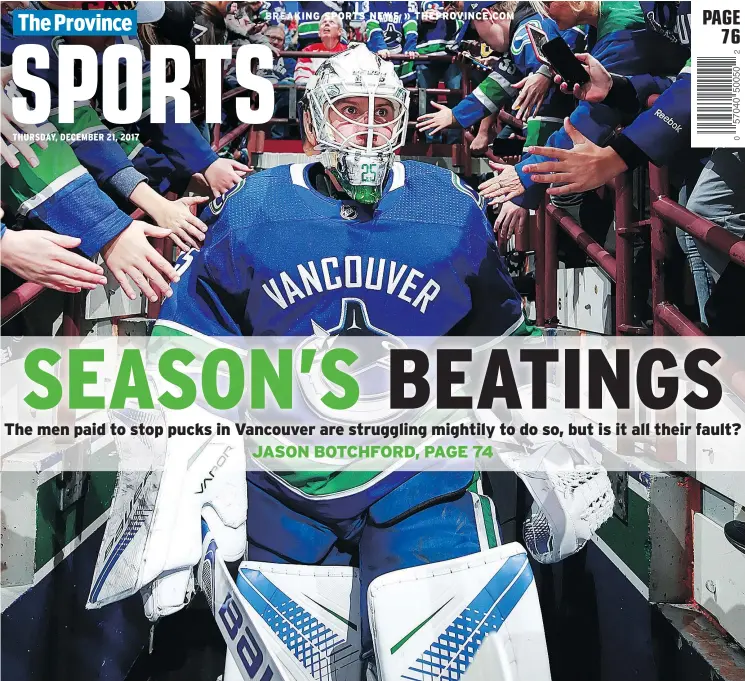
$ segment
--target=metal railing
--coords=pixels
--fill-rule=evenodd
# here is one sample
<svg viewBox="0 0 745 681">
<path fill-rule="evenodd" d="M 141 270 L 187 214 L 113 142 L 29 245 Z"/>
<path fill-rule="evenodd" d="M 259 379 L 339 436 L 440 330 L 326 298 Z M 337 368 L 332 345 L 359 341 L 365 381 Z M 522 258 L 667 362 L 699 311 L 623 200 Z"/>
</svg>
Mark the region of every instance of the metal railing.
<svg viewBox="0 0 745 681">
<path fill-rule="evenodd" d="M 22 284 L 7 295 L 3 296 L 0 302 L 0 319 L 4 325 L 33 303 L 47 290 L 43 285 L 27 282 Z"/>
<path fill-rule="evenodd" d="M 597 242 L 567 211 L 554 205 L 547 196 L 542 206 L 538 210 L 531 241 L 536 254 L 536 299 L 537 323 L 541 326 L 553 326 L 557 324 L 558 229 L 563 230 L 570 238 L 616 285 L 615 316 L 615 334 L 620 335 L 644 335 L 649 332 L 644 327 L 632 325 L 632 298 L 631 285 L 633 262 L 633 238 L 647 225 L 649 221 L 633 220 L 633 208 L 631 174 L 627 172 L 619 176 L 602 190 L 610 189 L 614 194 L 616 249 L 615 256 Z"/>
<path fill-rule="evenodd" d="M 566 211 L 554 205 L 547 199 L 538 211 L 531 232 L 531 240 L 535 255 L 537 323 L 542 326 L 557 325 L 557 280 L 558 266 L 557 231 L 562 229 L 615 284 L 615 335 L 645 335 L 650 333 L 649 329 L 632 323 L 632 285 L 634 276 L 633 239 L 638 235 L 649 239 L 651 248 L 651 281 L 653 326 L 651 332 L 655 335 L 705 336 L 704 332 L 669 299 L 665 264 L 673 255 L 670 228 L 678 228 L 726 256 L 733 262 L 745 267 L 745 242 L 721 227 L 689 211 L 669 197 L 668 170 L 649 163 L 649 172 L 651 201 L 649 218 L 634 220 L 633 211 L 631 173 L 623 173 L 608 187 L 614 191 L 616 250 L 615 256 L 606 250 Z"/>
<path fill-rule="evenodd" d="M 659 168 L 650 164 L 651 218 L 652 279 L 653 331 L 654 335 L 682 335 L 701 336 L 705 334 L 669 300 L 666 288 L 666 274 L 664 264 L 670 253 L 671 236 L 668 232 L 670 228 L 678 228 L 728 257 L 730 261 L 745 267 L 745 242 L 723 228 L 687 210 L 669 197 L 669 181 L 667 168 Z"/>
</svg>

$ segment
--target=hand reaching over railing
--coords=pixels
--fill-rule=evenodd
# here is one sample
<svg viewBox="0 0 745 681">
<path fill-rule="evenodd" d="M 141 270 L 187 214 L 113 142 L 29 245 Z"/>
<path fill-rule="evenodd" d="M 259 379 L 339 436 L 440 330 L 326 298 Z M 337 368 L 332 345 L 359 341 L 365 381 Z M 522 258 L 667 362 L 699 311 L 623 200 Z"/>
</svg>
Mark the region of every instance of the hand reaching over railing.
<svg viewBox="0 0 745 681">
<path fill-rule="evenodd" d="M 249 171 L 249 167 L 233 159 L 220 158 L 213 162 L 204 172 L 204 176 L 215 198 L 229 190 L 239 182 Z"/>
<path fill-rule="evenodd" d="M 163 238 L 170 235 L 170 231 L 135 219 L 131 225 L 105 246 L 101 251 L 101 255 L 128 298 L 135 300 L 136 294 L 127 277 L 129 277 L 151 302 L 157 303 L 160 296 L 170 297 L 172 293 L 169 282 L 177 282 L 179 277 L 175 269 L 148 241 L 148 237 Z"/>
<path fill-rule="evenodd" d="M 547 188 L 547 194 L 554 196 L 568 195 L 592 190 L 603 186 L 628 169 L 623 160 L 612 147 L 600 147 L 589 140 L 566 118 L 564 122 L 564 128 L 574 145 L 572 149 L 564 149 L 552 147 L 532 146 L 527 149 L 528 154 L 548 157 L 554 160 L 525 165 L 522 171 L 530 175 L 533 182 L 556 185 Z"/>
<path fill-rule="evenodd" d="M 81 239 L 40 230 L 31 230 L 19 231 L 7 230 L 0 241 L 0 259 L 3 265 L 25 280 L 49 288 L 68 293 L 77 293 L 84 289 L 90 290 L 107 282 L 102 267 L 71 251 L 79 246 Z"/>
<path fill-rule="evenodd" d="M 169 230 L 169 238 L 182 250 L 187 251 L 193 248 L 199 248 L 207 230 L 207 226 L 191 212 L 191 207 L 207 201 L 207 197 L 186 197 L 175 200 L 170 200 L 160 195 L 144 182 L 138 185 L 130 196 L 130 200 L 151 217 L 159 227 Z"/>
<path fill-rule="evenodd" d="M 496 205 L 510 201 L 517 196 L 521 195 L 524 191 L 517 172 L 514 166 L 505 164 L 495 163 L 490 161 L 489 165 L 495 172 L 493 177 L 479 185 L 479 193 L 486 199 L 490 199 L 490 205 Z"/>
<path fill-rule="evenodd" d="M 519 236 L 524 233 L 528 224 L 529 216 L 528 210 L 509 201 L 502 203 L 498 214 L 494 224 L 494 232 L 500 244 L 505 243 L 514 235 Z"/>
<path fill-rule="evenodd" d="M 513 88 L 520 91 L 512 106 L 513 109 L 517 111 L 516 118 L 524 122 L 533 116 L 541 109 L 545 98 L 551 86 L 551 78 L 540 71 L 536 71 L 513 85 Z"/>
<path fill-rule="evenodd" d="M 454 125 L 455 121 L 452 110 L 446 105 L 434 101 L 430 103 L 438 111 L 421 115 L 416 124 L 417 130 L 434 134 Z"/>
</svg>

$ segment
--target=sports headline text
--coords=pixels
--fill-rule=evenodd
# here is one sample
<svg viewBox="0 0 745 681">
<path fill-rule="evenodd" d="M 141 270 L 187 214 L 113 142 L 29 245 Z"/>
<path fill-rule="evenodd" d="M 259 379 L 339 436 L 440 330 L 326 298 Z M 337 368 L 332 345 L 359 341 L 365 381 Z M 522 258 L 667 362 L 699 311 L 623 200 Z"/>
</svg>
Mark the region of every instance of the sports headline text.
<svg viewBox="0 0 745 681">
<path fill-rule="evenodd" d="M 112 124 L 128 124 L 137 122 L 143 115 L 142 75 L 144 56 L 134 44 L 113 44 L 104 50 L 100 69 L 96 52 L 91 46 L 64 44 L 58 47 L 59 91 L 58 117 L 60 123 L 73 123 L 76 102 L 90 100 L 100 91 L 103 117 Z M 175 104 L 175 123 L 191 122 L 192 101 L 187 90 L 192 72 L 192 58 L 186 48 L 176 45 L 154 45 L 150 52 L 149 71 L 151 80 L 149 118 L 154 123 L 166 123 L 166 104 L 172 100 Z M 235 98 L 237 116 L 243 123 L 262 124 L 271 118 L 274 108 L 274 91 L 270 81 L 252 72 L 253 68 L 272 69 L 273 59 L 270 47 L 263 45 L 242 45 L 235 52 L 236 80 L 247 92 Z M 23 44 L 13 51 L 13 81 L 18 88 L 34 94 L 32 107 L 25 97 L 13 97 L 13 114 L 20 123 L 41 124 L 50 117 L 52 106 L 51 90 L 47 81 L 29 72 L 29 62 L 35 63 L 36 69 L 50 69 L 50 54 L 45 46 L 37 44 Z M 223 63 L 234 57 L 231 45 L 195 45 L 194 60 L 205 62 L 205 120 L 209 123 L 221 123 L 223 76 Z"/>
</svg>

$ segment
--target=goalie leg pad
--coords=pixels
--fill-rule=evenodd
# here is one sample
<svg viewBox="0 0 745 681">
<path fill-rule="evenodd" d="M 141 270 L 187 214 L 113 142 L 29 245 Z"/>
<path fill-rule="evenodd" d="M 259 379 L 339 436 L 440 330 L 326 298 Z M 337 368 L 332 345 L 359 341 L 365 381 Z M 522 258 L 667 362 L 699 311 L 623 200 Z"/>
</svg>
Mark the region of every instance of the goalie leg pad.
<svg viewBox="0 0 745 681">
<path fill-rule="evenodd" d="M 237 587 L 249 615 L 269 648 L 288 673 L 286 678 L 298 681 L 360 681 L 362 670 L 360 651 L 359 580 L 357 570 L 349 567 L 317 567 L 277 564 L 246 561 L 241 564 L 236 581 Z"/>
<path fill-rule="evenodd" d="M 418 681 L 458 680 L 471 681 L 550 681 L 550 672 L 537 590 L 525 550 L 516 542 L 490 550 L 452 560 L 392 572 L 377 578 L 370 585 L 368 595 L 370 623 L 373 639 L 379 681 L 398 681 L 403 678 Z M 482 646 L 485 646 L 470 675 L 467 671 Z M 490 670 L 486 677 L 478 669 Z"/>
<path fill-rule="evenodd" d="M 367 610 L 367 587 L 374 580 L 385 573 L 467 556 L 495 547 L 501 542 L 493 505 L 488 498 L 478 493 L 480 488 L 477 482 L 472 487 L 459 491 L 461 496 L 444 501 L 440 495 L 435 496 L 414 512 L 401 518 L 387 516 L 376 504 L 371 507 L 368 522 L 362 534 L 359 547 L 359 554 L 363 601 L 362 612 Z M 424 482 L 429 482 L 430 494 L 441 489 L 450 474 L 440 473 L 422 473 L 417 476 Z M 365 656 L 372 652 L 373 643 L 367 618 L 363 622 L 363 648 Z M 386 498 L 379 503 L 385 510 L 399 506 L 395 500 Z M 388 495 L 407 494 L 406 485 Z"/>
</svg>

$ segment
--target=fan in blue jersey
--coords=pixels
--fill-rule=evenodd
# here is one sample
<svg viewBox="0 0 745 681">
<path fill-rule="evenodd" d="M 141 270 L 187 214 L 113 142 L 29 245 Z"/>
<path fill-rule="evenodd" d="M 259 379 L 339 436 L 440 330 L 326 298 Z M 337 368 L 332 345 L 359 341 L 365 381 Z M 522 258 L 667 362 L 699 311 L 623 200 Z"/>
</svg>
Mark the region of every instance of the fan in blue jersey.
<svg viewBox="0 0 745 681">
<path fill-rule="evenodd" d="M 528 3 L 519 3 L 511 0 L 500 2 L 468 3 L 467 11 L 475 17 L 471 21 L 481 40 L 498 54 L 491 72 L 474 91 L 457 104 L 452 110 L 438 103 L 432 103 L 437 112 L 420 115 L 416 127 L 422 131 L 434 133 L 451 126 L 468 128 L 517 100 L 520 88 L 527 85 L 526 77 L 535 73 L 536 82 L 541 83 L 542 94 L 537 104 L 528 106 L 526 144 L 540 143 L 559 127 L 564 116 L 569 115 L 574 104 L 572 99 L 551 86 L 549 69 L 541 63 L 532 47 L 528 29 L 534 27 L 542 30 L 549 38 L 562 37 L 573 51 L 585 45 L 586 35 L 580 26 L 560 32 L 555 22 L 549 18 L 540 16 Z"/>
<path fill-rule="evenodd" d="M 617 127 L 631 123 L 638 108 L 636 97 L 646 91 L 651 94 L 669 86 L 675 74 L 685 75 L 686 64 L 690 57 L 690 51 L 683 41 L 675 37 L 675 33 L 659 24 L 653 24 L 649 14 L 645 15 L 639 3 L 602 1 L 577 5 L 570 3 L 548 3 L 541 0 L 531 0 L 531 4 L 544 14 L 553 18 L 559 27 L 565 30 L 574 25 L 588 23 L 595 28 L 590 41 L 590 54 L 608 71 L 627 78 L 630 84 L 632 109 L 624 109 L 615 102 L 581 100 L 570 116 L 570 130 L 575 129 L 594 144 L 602 146 L 611 140 Z M 546 189 L 545 184 L 536 182 L 525 169 L 548 159 L 532 152 L 513 168 L 503 169 L 496 184 L 501 186 L 490 195 L 524 209 L 535 208 L 542 200 Z M 572 138 L 566 130 L 558 129 L 546 142 L 543 148 L 572 149 L 579 137 Z M 635 131 L 634 137 L 641 145 L 650 147 L 649 128 L 647 123 Z M 665 117 L 664 111 L 656 107 L 653 118 Z M 623 147 L 628 151 L 633 140 L 629 138 Z M 567 178 L 562 174 L 554 180 L 563 183 Z M 573 183 L 571 191 L 576 192 L 579 188 Z M 685 127 L 680 123 L 678 133 Z M 661 3 L 670 9 L 670 3 Z M 646 97 L 641 98 L 646 105 Z"/>
<path fill-rule="evenodd" d="M 487 337 L 490 343 L 510 334 L 530 333 L 519 298 L 500 256 L 481 199 L 448 170 L 411 161 L 395 162 L 395 151 L 403 145 L 407 127 L 408 95 L 392 65 L 360 45 L 327 60 L 309 82 L 302 108 L 304 147 L 313 160 L 260 172 L 211 204 L 202 217 L 210 226 L 203 248 L 185 255 L 179 267 L 180 280 L 153 330 L 156 336 L 188 334 L 210 343 L 210 337 L 273 336 L 382 336 L 397 344 L 396 337 L 459 335 Z M 456 559 L 499 546 L 500 535 L 491 500 L 481 494 L 481 479 L 473 470 L 423 473 L 399 468 L 378 471 L 336 466 L 325 470 L 251 471 L 248 475 L 248 560 L 314 566 L 359 566 L 362 647 L 349 655 L 371 659 L 375 634 L 367 620 L 368 585 L 379 576 L 396 570 Z M 375 644 L 378 667 L 398 664 L 396 658 Z M 400 677 L 385 671 L 382 680 Z M 166 603 L 161 595 L 150 602 Z M 470 665 L 472 649 L 463 661 Z"/>
<path fill-rule="evenodd" d="M 411 3 L 399 0 L 369 2 L 369 9 L 365 14 L 365 27 L 368 49 L 385 59 L 392 55 L 403 54 L 411 59 L 417 56 L 417 24 L 416 15 L 410 8 Z M 415 79 L 416 73 L 413 62 L 400 62 L 397 66 L 397 72 L 402 81 L 407 84 Z"/>
<path fill-rule="evenodd" d="M 691 103 L 691 81 L 690 56 L 674 81 L 645 74 L 627 77 L 608 72 L 599 61 L 590 55 L 581 55 L 592 81 L 582 88 L 575 85 L 575 97 L 591 102 L 601 102 L 637 116 L 626 128 L 613 136 L 605 147 L 595 144 L 568 122 L 566 126 L 574 144 L 572 149 L 534 148 L 531 153 L 550 157 L 555 160 L 532 163 L 523 168 L 533 181 L 546 184 L 558 183 L 547 190 L 549 195 L 561 195 L 579 191 L 587 191 L 602 186 L 622 172 L 633 169 L 650 161 L 659 166 L 668 165 L 690 147 Z M 647 28 L 674 44 L 690 50 L 690 2 L 640 2 Z M 563 83 L 562 90 L 569 90 Z"/>
</svg>

